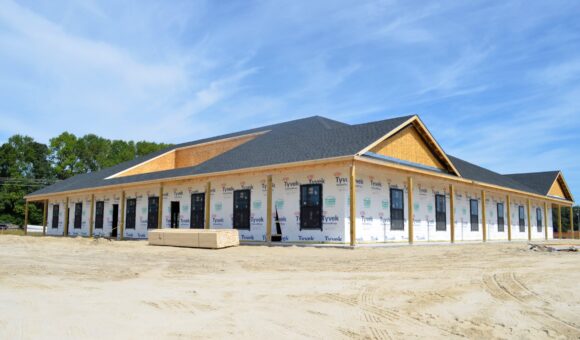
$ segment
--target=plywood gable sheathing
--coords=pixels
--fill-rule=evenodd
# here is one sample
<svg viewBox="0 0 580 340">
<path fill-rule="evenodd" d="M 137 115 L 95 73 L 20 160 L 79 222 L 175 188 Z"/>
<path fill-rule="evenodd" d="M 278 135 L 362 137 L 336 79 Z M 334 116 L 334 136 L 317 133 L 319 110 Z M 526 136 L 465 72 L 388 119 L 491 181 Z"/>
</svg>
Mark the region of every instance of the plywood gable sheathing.
<svg viewBox="0 0 580 340">
<path fill-rule="evenodd" d="M 556 180 L 551 187 L 548 194 L 552 196 L 556 196 L 558 197 L 565 198 L 566 197 L 562 188 L 559 182 L 559 181 Z"/>
<path fill-rule="evenodd" d="M 226 152 L 255 138 L 258 134 L 253 134 L 235 138 L 182 148 L 170 151 L 158 157 L 140 164 L 134 167 L 119 173 L 111 177 L 121 177 L 180 168 L 195 166 Z"/>
<path fill-rule="evenodd" d="M 548 193 L 549 196 L 553 196 L 569 200 L 573 200 L 573 198 L 561 173 L 560 173 L 552 185 Z"/>
<path fill-rule="evenodd" d="M 385 156 L 440 169 L 445 170 L 446 168 L 432 150 L 432 148 L 427 144 L 414 125 L 409 125 L 394 135 L 384 140 L 369 151 Z"/>
<path fill-rule="evenodd" d="M 154 159 L 147 162 L 143 163 L 120 174 L 114 177 L 119 177 L 128 176 L 159 171 L 169 170 L 175 168 L 175 152 L 171 151 Z"/>
<path fill-rule="evenodd" d="M 194 166 L 202 163 L 221 154 L 230 150 L 255 138 L 255 135 L 251 135 L 231 140 L 199 146 L 190 147 L 190 148 L 179 149 L 175 151 L 175 168 L 180 168 Z"/>
</svg>

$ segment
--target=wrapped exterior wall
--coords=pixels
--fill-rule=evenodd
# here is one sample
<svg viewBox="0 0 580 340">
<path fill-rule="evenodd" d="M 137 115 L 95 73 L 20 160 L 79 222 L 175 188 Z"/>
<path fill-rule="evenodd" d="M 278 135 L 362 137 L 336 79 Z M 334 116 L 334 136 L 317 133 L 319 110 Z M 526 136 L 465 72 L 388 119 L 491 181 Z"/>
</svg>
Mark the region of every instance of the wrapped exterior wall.
<svg viewBox="0 0 580 340">
<path fill-rule="evenodd" d="M 90 217 L 91 195 L 89 194 L 83 194 L 85 195 L 69 196 L 69 206 L 68 230 L 69 236 L 89 236 L 89 221 Z M 75 223 L 76 209 L 77 203 L 80 203 L 81 211 L 82 211 L 81 218 L 81 223 L 79 227 L 75 227 Z"/>
<path fill-rule="evenodd" d="M 507 195 L 494 192 L 486 193 L 486 210 L 487 240 L 492 241 L 508 241 L 507 214 Z M 500 203 L 503 207 L 503 216 L 498 215 L 498 206 Z M 500 217 L 503 217 L 503 231 L 499 226 L 499 221 Z"/>
<path fill-rule="evenodd" d="M 99 237 L 110 237 L 112 232 L 113 218 L 113 205 L 116 204 L 118 205 L 117 218 L 118 223 L 118 227 L 120 226 L 121 216 L 121 192 L 111 192 L 107 193 L 103 193 L 95 194 L 95 210 L 96 208 L 96 202 L 102 201 L 104 205 L 103 216 L 103 228 L 93 228 L 93 232 L 94 236 Z M 93 219 L 96 220 L 96 212 Z"/>
<path fill-rule="evenodd" d="M 348 235 L 345 231 L 345 216 L 346 197 L 348 190 L 348 169 L 328 168 L 321 168 L 308 171 L 289 171 L 273 175 L 273 200 L 273 220 L 277 209 L 284 242 L 321 243 L 342 243 L 349 242 Z M 235 190 L 250 189 L 250 230 L 239 230 L 240 240 L 250 242 L 262 242 L 266 241 L 267 195 L 267 175 L 248 176 L 238 175 L 211 179 L 210 218 L 210 229 L 228 229 L 233 227 L 233 194 Z M 184 184 L 164 186 L 162 222 L 163 228 L 171 228 L 171 202 L 179 202 L 180 209 L 179 218 L 179 228 L 190 228 L 191 193 L 205 193 L 206 181 L 192 181 Z M 300 203 L 300 184 L 319 183 L 323 185 L 323 230 L 301 230 L 299 221 Z M 158 196 L 158 188 L 126 190 L 126 199 L 135 198 L 137 203 L 136 214 L 136 226 L 135 230 L 125 228 L 125 238 L 147 238 L 148 196 Z M 275 235 L 276 227 L 273 221 L 272 230 Z"/>
<path fill-rule="evenodd" d="M 356 235 L 358 243 L 397 242 L 408 242 L 408 230 L 409 222 L 407 218 L 408 214 L 408 190 L 406 182 L 406 177 L 396 174 L 387 174 L 386 172 L 364 167 L 357 167 L 356 182 Z M 389 189 L 391 188 L 403 190 L 404 212 L 404 223 L 403 230 L 392 230 L 390 220 L 390 202 Z M 344 211 L 349 211 L 347 203 Z M 349 194 L 348 204 L 350 201 L 350 196 Z"/>
<path fill-rule="evenodd" d="M 408 198 L 407 177 L 398 172 L 362 166 L 357 168 L 357 243 L 408 242 Z M 449 242 L 451 238 L 449 181 L 413 175 L 414 242 L 428 241 L 435 242 Z M 455 241 L 483 241 L 483 218 L 481 189 L 472 186 L 455 184 Z M 486 191 L 486 236 L 489 241 L 508 241 L 507 193 Z M 528 240 L 527 199 L 511 195 L 511 224 L 513 240 Z M 402 189 L 404 194 L 404 230 L 395 230 L 391 229 L 389 188 Z M 531 211 L 532 239 L 539 240 L 545 239 L 544 202 L 532 200 Z M 437 194 L 446 196 L 446 230 L 437 230 L 435 220 L 435 198 Z M 470 200 L 477 200 L 477 224 L 471 227 Z M 524 206 L 525 232 L 519 232 L 518 205 Z M 498 226 L 498 203 L 503 204 L 504 227 L 502 232 Z M 536 208 L 541 208 L 542 218 L 542 231 L 537 230 Z M 548 204 L 548 238 L 552 238 L 551 205 Z M 348 231 L 348 203 L 344 206 L 347 213 L 346 226 Z"/>
<path fill-rule="evenodd" d="M 147 238 L 148 212 L 148 197 L 158 197 L 159 193 L 159 187 L 151 186 L 146 188 L 134 189 L 129 189 L 125 191 L 125 204 L 124 211 L 125 209 L 124 226 L 124 233 L 123 237 L 129 239 L 143 239 Z M 135 226 L 133 229 L 127 225 L 127 199 L 136 199 L 135 220 Z M 119 213 L 121 213 L 121 205 L 119 205 Z M 119 226 L 120 224 L 120 218 L 119 220 Z"/>
<path fill-rule="evenodd" d="M 47 225 L 46 234 L 49 235 L 55 236 L 64 234 L 64 218 L 65 216 L 64 211 L 64 207 L 66 203 L 66 198 L 56 198 L 54 199 L 49 199 L 48 205 L 47 218 Z M 58 217 L 58 223 L 55 229 L 53 223 L 53 213 L 55 204 L 59 206 Z"/>
<path fill-rule="evenodd" d="M 297 243 L 331 243 L 350 244 L 350 213 L 349 166 L 342 165 L 280 171 L 274 172 L 272 176 L 272 233 L 276 234 L 275 216 L 277 211 L 282 233 L 282 242 Z M 407 174 L 398 171 L 361 164 L 356 166 L 356 233 L 357 243 L 408 242 L 409 231 Z M 267 174 L 240 174 L 211 179 L 210 229 L 228 229 L 233 227 L 233 194 L 235 190 L 246 189 L 251 191 L 250 208 L 250 230 L 239 230 L 240 240 L 248 242 L 262 242 L 266 241 L 267 209 Z M 449 242 L 451 238 L 450 182 L 446 180 L 413 174 L 414 242 Z M 511 226 L 508 225 L 507 193 L 499 191 L 486 191 L 486 209 L 487 241 L 507 241 L 510 227 L 513 240 L 528 240 L 527 198 L 511 195 Z M 455 241 L 481 241 L 483 237 L 481 189 L 464 184 L 455 184 Z M 191 195 L 195 193 L 205 193 L 207 179 L 164 186 L 162 202 L 162 228 L 171 228 L 171 202 L 179 202 L 179 228 L 190 228 Z M 323 229 L 305 230 L 300 228 L 300 188 L 301 184 L 322 184 L 323 202 Z M 136 199 L 135 228 L 128 228 L 125 220 L 124 239 L 146 239 L 148 234 L 148 197 L 159 197 L 159 184 L 125 190 L 125 199 Z M 69 235 L 89 236 L 91 194 L 69 195 Z M 95 193 L 95 209 L 98 201 L 104 201 L 103 228 L 93 228 L 94 236 L 111 236 L 114 204 L 118 204 L 118 227 L 121 223 L 121 190 Z M 544 216 L 544 201 L 531 200 L 531 231 L 532 239 L 540 240 L 545 238 L 545 228 L 548 227 L 548 237 L 553 238 L 551 204 L 548 204 L 547 227 Z M 65 197 L 49 200 L 47 216 L 47 235 L 64 235 L 65 201 Z M 390 189 L 401 189 L 403 193 L 403 230 L 391 229 Z M 436 223 L 435 195 L 445 196 L 445 228 L 438 230 Z M 83 206 L 81 228 L 74 229 L 75 204 L 80 202 Z M 477 200 L 478 214 L 477 224 L 472 227 L 470 216 L 470 200 Z M 504 204 L 504 231 L 498 229 L 497 204 Z M 52 228 L 52 214 L 55 203 L 60 205 L 58 228 Z M 525 231 L 519 232 L 519 205 L 524 207 Z M 538 230 L 536 208 L 542 209 L 542 229 Z"/>
</svg>

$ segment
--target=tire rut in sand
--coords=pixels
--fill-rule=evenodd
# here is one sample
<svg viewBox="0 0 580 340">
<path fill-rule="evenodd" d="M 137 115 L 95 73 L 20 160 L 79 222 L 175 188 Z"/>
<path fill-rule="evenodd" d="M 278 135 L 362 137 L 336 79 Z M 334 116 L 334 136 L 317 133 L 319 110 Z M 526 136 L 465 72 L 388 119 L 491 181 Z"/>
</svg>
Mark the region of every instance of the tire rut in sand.
<svg viewBox="0 0 580 340">
<path fill-rule="evenodd" d="M 524 308 L 523 313 L 531 317 L 545 326 L 556 332 L 572 338 L 580 338 L 580 328 L 575 321 L 569 321 L 578 319 L 574 317 L 563 318 L 555 315 L 551 307 L 551 302 L 542 297 L 528 288 L 517 278 L 513 272 L 502 272 L 498 273 L 486 274 L 482 277 L 482 281 L 487 291 L 496 299 L 514 301 Z M 540 304 L 544 306 L 538 306 Z"/>
<path fill-rule="evenodd" d="M 393 337 L 387 328 L 383 327 L 381 318 L 376 315 L 375 314 L 363 309 L 363 313 L 366 321 L 370 324 L 367 328 L 372 338 L 382 340 L 393 339 Z M 375 287 L 371 288 L 365 287 L 361 292 L 359 296 L 359 300 L 362 304 L 367 305 L 374 305 L 375 296 L 378 289 Z"/>
<path fill-rule="evenodd" d="M 349 298 L 335 294 L 329 293 L 322 296 L 326 299 L 346 304 L 353 307 L 358 308 L 363 311 L 365 320 L 370 323 L 379 323 L 384 326 L 379 328 L 373 325 L 368 328 L 373 338 L 381 339 L 396 338 L 399 336 L 392 335 L 388 329 L 395 329 L 402 328 L 415 330 L 416 334 L 420 333 L 426 336 L 431 336 L 435 334 L 439 334 L 449 336 L 461 336 L 461 335 L 425 322 L 415 318 L 401 314 L 401 313 L 377 306 L 374 301 L 374 294 L 376 288 L 370 291 L 365 288 L 360 294 L 358 299 L 354 298 Z M 381 329 L 383 332 L 376 332 Z"/>
</svg>

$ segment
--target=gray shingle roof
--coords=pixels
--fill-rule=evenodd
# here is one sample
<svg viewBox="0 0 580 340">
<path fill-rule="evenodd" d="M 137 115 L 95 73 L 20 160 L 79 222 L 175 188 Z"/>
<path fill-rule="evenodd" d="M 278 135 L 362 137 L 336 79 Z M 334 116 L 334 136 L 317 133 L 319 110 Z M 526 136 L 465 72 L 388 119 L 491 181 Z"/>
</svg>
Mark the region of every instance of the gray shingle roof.
<svg viewBox="0 0 580 340">
<path fill-rule="evenodd" d="M 452 162 L 464 178 L 476 181 L 495 185 L 536 194 L 540 194 L 536 190 L 525 185 L 525 184 L 503 175 L 473 164 L 453 156 L 449 155 L 448 156 Z"/>
<path fill-rule="evenodd" d="M 30 196 L 50 194 L 82 189 L 171 178 L 192 175 L 206 174 L 255 167 L 344 156 L 352 156 L 414 116 L 407 116 L 361 124 L 351 125 L 318 116 L 305 118 L 180 144 L 100 171 L 78 175 L 31 193 Z M 266 132 L 257 137 L 226 152 L 195 166 L 143 174 L 106 179 L 112 175 L 177 148 L 186 147 L 232 137 L 245 135 L 257 132 Z M 534 174 L 524 174 L 502 175 L 452 156 L 448 156 L 463 178 L 536 194 L 545 195 L 553 181 L 557 172 Z"/>
<path fill-rule="evenodd" d="M 503 176 L 505 176 L 524 184 L 529 187 L 533 189 L 539 193 L 543 195 L 547 195 L 552 185 L 556 179 L 560 171 L 546 171 L 548 172 L 524 173 L 507 174 Z"/>
<path fill-rule="evenodd" d="M 92 173 L 78 175 L 31 193 L 30 196 L 105 186 L 217 172 L 261 166 L 353 155 L 406 121 L 413 116 L 400 117 L 376 122 L 354 125 L 350 125 L 318 116 L 306 118 L 262 127 L 176 145 L 169 148 Z M 174 149 L 252 133 L 269 131 L 258 136 L 254 139 L 196 166 L 136 175 L 105 179 L 117 173 Z"/>
</svg>

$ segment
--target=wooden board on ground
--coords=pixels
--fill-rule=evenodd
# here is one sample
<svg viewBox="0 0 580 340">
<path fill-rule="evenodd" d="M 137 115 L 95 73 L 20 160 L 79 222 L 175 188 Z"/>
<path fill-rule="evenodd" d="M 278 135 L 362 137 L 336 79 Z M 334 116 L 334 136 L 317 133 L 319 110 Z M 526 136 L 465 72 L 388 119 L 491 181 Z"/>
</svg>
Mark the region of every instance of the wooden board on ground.
<svg viewBox="0 0 580 340">
<path fill-rule="evenodd" d="M 160 229 L 156 230 L 150 230 L 148 238 L 150 245 L 157 245 L 199 248 L 218 249 L 235 246 L 239 246 L 239 238 L 238 231 L 234 229 Z"/>
</svg>

